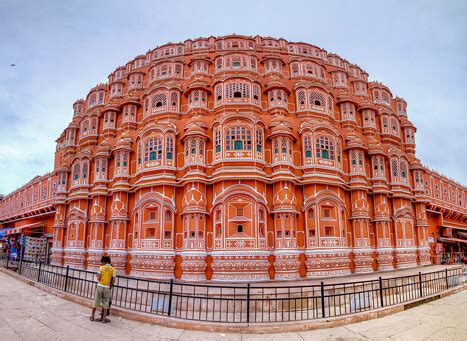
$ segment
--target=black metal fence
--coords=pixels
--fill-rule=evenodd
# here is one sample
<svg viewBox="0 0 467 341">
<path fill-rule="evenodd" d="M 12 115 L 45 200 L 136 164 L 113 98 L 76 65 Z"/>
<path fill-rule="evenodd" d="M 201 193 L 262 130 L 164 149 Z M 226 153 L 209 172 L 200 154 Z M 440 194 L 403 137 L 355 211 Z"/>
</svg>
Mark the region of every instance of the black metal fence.
<svg viewBox="0 0 467 341">
<path fill-rule="evenodd" d="M 463 268 L 454 268 L 441 271 L 406 276 L 336 284 L 302 285 L 271 285 L 274 283 L 249 284 L 245 285 L 203 284 L 189 283 L 171 280 L 155 280 L 141 279 L 118 275 L 112 291 L 112 306 L 153 314 L 189 320 L 226 323 L 267 323 L 312 320 L 346 315 L 404 303 L 442 292 L 462 284 L 464 280 Z M 96 284 L 95 272 L 38 263 L 22 261 L 14 262 L 2 257 L 1 266 L 15 268 L 21 276 L 57 289 L 93 300 Z"/>
</svg>

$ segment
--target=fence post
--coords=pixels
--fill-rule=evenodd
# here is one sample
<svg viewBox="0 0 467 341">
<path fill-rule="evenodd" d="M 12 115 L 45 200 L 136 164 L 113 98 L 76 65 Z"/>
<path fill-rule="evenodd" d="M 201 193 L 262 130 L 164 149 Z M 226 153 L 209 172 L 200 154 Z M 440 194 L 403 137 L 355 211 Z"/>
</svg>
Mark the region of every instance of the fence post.
<svg viewBox="0 0 467 341">
<path fill-rule="evenodd" d="M 324 282 L 321 282 L 321 302 L 322 318 L 326 317 L 325 316 L 325 307 L 324 290 Z"/>
<path fill-rule="evenodd" d="M 42 262 L 39 262 L 39 266 L 38 273 L 37 282 L 41 282 L 40 281 L 41 268 Z"/>
<path fill-rule="evenodd" d="M 446 267 L 445 271 L 446 285 L 446 289 L 450 288 L 449 287 L 448 276 L 448 271 Z"/>
<path fill-rule="evenodd" d="M 379 287 L 380 297 L 380 301 L 381 307 L 384 307 L 383 293 L 383 289 L 382 278 L 383 277 L 379 276 Z"/>
<path fill-rule="evenodd" d="M 64 292 L 67 292 L 68 281 L 69 273 L 69 266 L 67 266 L 66 272 L 65 283 L 64 288 Z"/>
<path fill-rule="evenodd" d="M 173 291 L 173 279 L 170 279 L 170 287 L 169 294 L 168 311 L 168 316 L 171 316 L 172 299 Z"/>
<path fill-rule="evenodd" d="M 419 274 L 419 291 L 420 297 L 423 297 L 422 280 L 422 276 L 420 271 Z"/>
<path fill-rule="evenodd" d="M 250 321 L 250 283 L 248 283 L 247 288 L 247 323 L 251 322 Z"/>
</svg>

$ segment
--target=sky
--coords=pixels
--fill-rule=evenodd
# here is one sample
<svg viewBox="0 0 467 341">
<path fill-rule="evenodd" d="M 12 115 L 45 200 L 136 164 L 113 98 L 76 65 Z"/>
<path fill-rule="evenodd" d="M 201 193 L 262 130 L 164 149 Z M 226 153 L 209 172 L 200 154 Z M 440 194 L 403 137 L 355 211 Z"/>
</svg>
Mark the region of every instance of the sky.
<svg viewBox="0 0 467 341">
<path fill-rule="evenodd" d="M 408 116 L 416 127 L 417 157 L 427 166 L 467 186 L 467 109 L 467 1 L 392 1 L 272 1 L 249 0 L 225 1 L 117 1 L 37 1 L 0 0 L 0 193 L 7 194 L 37 176 L 53 170 L 55 140 L 72 119 L 72 105 L 75 100 L 86 96 L 90 88 L 107 80 L 107 76 L 118 66 L 123 65 L 136 56 L 167 42 L 179 42 L 191 38 L 235 34 L 282 37 L 290 41 L 305 41 L 337 54 L 368 71 L 370 80 L 382 81 L 394 94 L 408 101 Z"/>
</svg>

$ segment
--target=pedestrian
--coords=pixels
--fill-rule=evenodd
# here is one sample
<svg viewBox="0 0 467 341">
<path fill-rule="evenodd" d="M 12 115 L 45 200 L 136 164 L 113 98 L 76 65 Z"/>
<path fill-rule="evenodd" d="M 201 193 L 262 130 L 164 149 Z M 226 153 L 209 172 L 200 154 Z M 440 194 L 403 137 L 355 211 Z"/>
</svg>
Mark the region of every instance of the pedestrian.
<svg viewBox="0 0 467 341">
<path fill-rule="evenodd" d="M 107 318 L 107 312 L 109 308 L 109 304 L 111 295 L 111 289 L 113 285 L 116 275 L 115 268 L 111 264 L 111 260 L 109 256 L 103 256 L 101 259 L 101 265 L 98 270 L 97 277 L 98 282 L 95 294 L 95 300 L 92 307 L 92 314 L 90 318 L 91 321 L 98 321 L 104 323 L 110 322 L 110 319 Z M 102 319 L 95 319 L 95 312 L 98 307 L 102 307 Z"/>
</svg>

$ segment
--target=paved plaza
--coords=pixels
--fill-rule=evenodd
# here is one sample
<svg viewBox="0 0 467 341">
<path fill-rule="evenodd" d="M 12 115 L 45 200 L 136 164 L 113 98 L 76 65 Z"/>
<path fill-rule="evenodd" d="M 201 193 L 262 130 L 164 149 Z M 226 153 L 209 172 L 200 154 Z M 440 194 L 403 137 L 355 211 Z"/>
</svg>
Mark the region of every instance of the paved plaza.
<svg viewBox="0 0 467 341">
<path fill-rule="evenodd" d="M 253 334 L 205 333 L 171 328 L 112 317 L 112 323 L 106 324 L 89 321 L 90 309 L 49 294 L 0 272 L 1 293 L 0 318 L 0 340 L 84 340 L 89 341 L 98 339 L 115 340 L 188 340 L 192 341 L 229 340 L 285 340 L 289 341 L 302 340 L 379 340 L 383 339 L 406 340 L 467 340 L 467 290 L 390 316 L 340 327 L 303 332 L 265 335 Z"/>
</svg>

